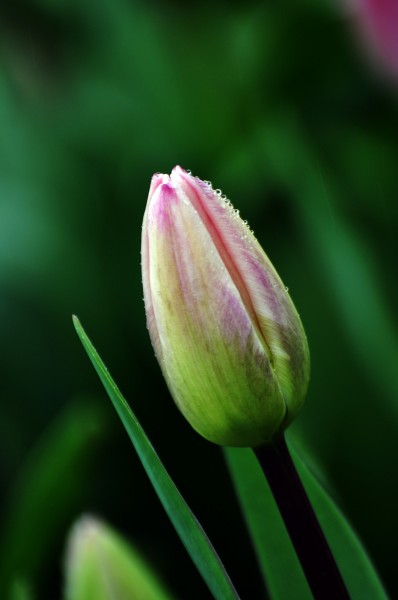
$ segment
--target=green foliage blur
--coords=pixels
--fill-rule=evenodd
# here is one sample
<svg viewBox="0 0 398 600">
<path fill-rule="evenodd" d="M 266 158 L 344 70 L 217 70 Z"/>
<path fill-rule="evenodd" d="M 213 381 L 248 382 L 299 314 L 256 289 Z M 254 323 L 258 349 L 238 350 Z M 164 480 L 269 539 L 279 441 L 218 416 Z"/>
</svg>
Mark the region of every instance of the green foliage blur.
<svg viewBox="0 0 398 600">
<path fill-rule="evenodd" d="M 197 3 L 127 0 L 18 0 L 0 5 L 0 386 L 0 483 L 1 491 L 0 580 L 13 598 L 61 598 L 64 547 L 69 527 L 83 511 L 98 514 L 130 538 L 177 596 L 194 600 L 210 596 L 168 521 L 72 327 L 71 314 L 77 314 L 142 423 L 165 464 L 214 543 L 243 598 L 263 597 L 262 583 L 219 448 L 200 439 L 174 407 L 153 354 L 145 324 L 139 256 L 141 226 L 151 175 L 179 164 L 222 190 L 248 221 L 291 292 L 308 334 L 312 360 L 312 378 L 306 406 L 289 433 L 311 454 L 324 479 L 364 542 L 391 595 L 398 594 L 396 578 L 398 410 L 397 325 L 398 88 L 379 74 L 355 40 L 352 24 L 334 3 L 325 0 Z"/>
</svg>

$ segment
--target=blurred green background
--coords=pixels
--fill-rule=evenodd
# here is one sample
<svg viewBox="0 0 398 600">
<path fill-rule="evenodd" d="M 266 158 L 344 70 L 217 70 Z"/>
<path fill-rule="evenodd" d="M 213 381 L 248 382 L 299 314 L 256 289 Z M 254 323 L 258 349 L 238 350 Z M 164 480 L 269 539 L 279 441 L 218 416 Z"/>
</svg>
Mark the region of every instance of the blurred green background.
<svg viewBox="0 0 398 600">
<path fill-rule="evenodd" d="M 354 39 L 352 26 L 336 6 L 323 0 L 197 3 L 125 0 L 19 0 L 0 4 L 0 337 L 1 341 L 0 468 L 1 503 L 0 582 L 33 589 L 36 598 L 61 597 L 63 549 L 70 525 L 85 510 L 100 515 L 135 543 L 179 597 L 195 600 L 210 597 L 167 519 L 71 325 L 71 313 L 76 313 L 141 421 L 170 472 L 219 551 L 243 598 L 264 597 L 264 592 L 219 448 L 201 439 L 182 418 L 169 397 L 147 335 L 142 297 L 139 250 L 142 218 L 152 173 L 180 164 L 224 192 L 249 223 L 287 285 L 305 324 L 312 356 L 312 378 L 307 404 L 290 431 L 313 456 L 327 483 L 364 542 L 391 595 L 398 594 L 396 576 L 398 416 L 397 305 L 398 90 L 372 68 Z"/>
</svg>

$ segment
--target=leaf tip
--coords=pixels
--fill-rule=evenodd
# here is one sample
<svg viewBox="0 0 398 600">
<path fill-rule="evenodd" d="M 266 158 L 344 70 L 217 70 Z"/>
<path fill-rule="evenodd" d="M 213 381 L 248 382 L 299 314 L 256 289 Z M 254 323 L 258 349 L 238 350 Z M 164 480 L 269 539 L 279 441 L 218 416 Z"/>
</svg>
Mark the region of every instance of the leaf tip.
<svg viewBox="0 0 398 600">
<path fill-rule="evenodd" d="M 72 315 L 72 321 L 75 328 L 76 332 L 81 340 L 83 341 L 82 339 L 82 335 L 84 335 L 84 331 L 79 319 L 76 315 Z"/>
</svg>

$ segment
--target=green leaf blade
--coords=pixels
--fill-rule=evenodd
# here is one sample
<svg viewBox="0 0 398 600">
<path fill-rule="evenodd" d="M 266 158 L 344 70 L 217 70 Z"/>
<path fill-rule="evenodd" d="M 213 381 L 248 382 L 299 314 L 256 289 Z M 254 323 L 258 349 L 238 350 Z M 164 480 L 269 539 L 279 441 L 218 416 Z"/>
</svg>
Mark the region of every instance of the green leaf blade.
<svg viewBox="0 0 398 600">
<path fill-rule="evenodd" d="M 76 331 L 114 406 L 132 442 L 154 488 L 163 506 L 185 547 L 216 600 L 237 600 L 239 597 L 216 552 L 206 534 L 181 495 L 159 458 L 156 452 L 135 416 L 113 380 L 97 352 L 86 334 L 77 317 L 73 316 L 73 320 Z"/>
<path fill-rule="evenodd" d="M 342 575 L 353 600 L 387 600 L 388 597 L 367 553 L 354 530 L 339 508 L 312 472 L 293 445 L 289 443 L 289 449 L 303 484 L 306 490 Z"/>
<path fill-rule="evenodd" d="M 312 600 L 312 596 L 287 532 L 261 468 L 252 450 L 245 448 L 225 448 L 224 453 L 248 529 L 257 557 L 264 581 L 271 597 L 280 600 Z"/>
<path fill-rule="evenodd" d="M 306 599 L 310 600 L 312 596 L 277 508 L 268 485 L 253 452 L 247 449 L 226 448 L 225 453 L 227 462 L 257 555 L 264 579 L 272 598 L 287 600 Z M 348 589 L 352 600 L 387 600 L 388 597 L 368 556 L 352 527 L 292 445 L 288 444 L 297 469 Z"/>
</svg>

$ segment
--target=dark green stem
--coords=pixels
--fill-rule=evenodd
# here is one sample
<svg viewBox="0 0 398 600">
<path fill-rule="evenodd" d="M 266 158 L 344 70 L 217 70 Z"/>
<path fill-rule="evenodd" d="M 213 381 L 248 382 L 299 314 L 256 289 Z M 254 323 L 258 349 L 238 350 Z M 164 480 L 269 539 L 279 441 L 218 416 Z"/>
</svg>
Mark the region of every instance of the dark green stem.
<svg viewBox="0 0 398 600">
<path fill-rule="evenodd" d="M 298 557 L 315 600 L 345 600 L 350 598 L 348 592 L 310 502 L 296 470 L 288 449 L 284 436 L 282 435 L 269 444 L 255 448 L 254 451 L 265 475 Z"/>
</svg>

